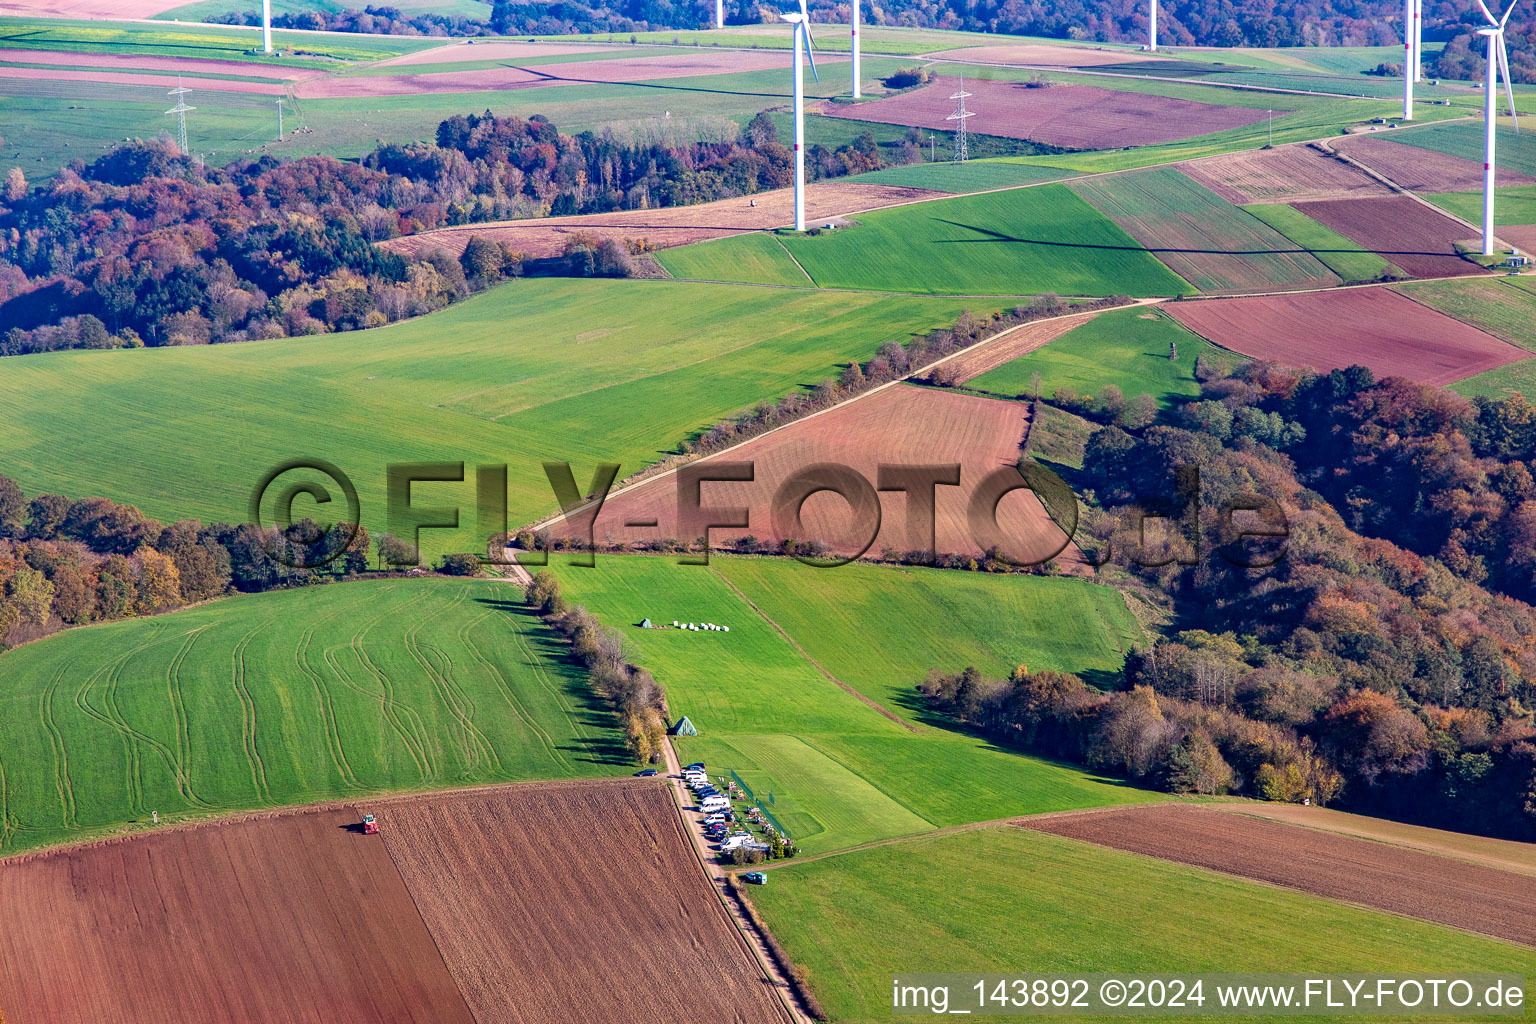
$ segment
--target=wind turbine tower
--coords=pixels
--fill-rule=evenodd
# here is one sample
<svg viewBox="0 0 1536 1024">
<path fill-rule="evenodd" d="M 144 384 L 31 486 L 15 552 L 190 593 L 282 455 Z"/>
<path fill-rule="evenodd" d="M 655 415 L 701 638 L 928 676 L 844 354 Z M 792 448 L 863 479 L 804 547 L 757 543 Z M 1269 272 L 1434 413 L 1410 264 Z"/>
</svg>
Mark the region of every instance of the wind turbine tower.
<svg viewBox="0 0 1536 1024">
<path fill-rule="evenodd" d="M 1149 40 L 1147 48 L 1148 52 L 1155 52 L 1157 49 L 1157 32 L 1158 0 L 1149 0 Z"/>
<path fill-rule="evenodd" d="M 804 94 L 803 71 L 805 61 L 809 60 L 812 73 L 819 84 L 819 78 L 813 56 L 806 0 L 800 0 L 800 12 L 781 13 L 781 20 L 792 25 L 794 34 L 793 45 L 794 191 L 794 231 L 801 232 L 806 230 L 804 204 L 805 197 Z"/>
<path fill-rule="evenodd" d="M 1403 66 L 1404 91 L 1402 120 L 1413 120 L 1414 112 L 1414 84 L 1416 80 L 1415 70 L 1417 65 L 1414 29 L 1417 23 L 1417 9 L 1418 0 L 1404 0 L 1404 42 L 1405 58 Z"/>
<path fill-rule="evenodd" d="M 1498 85 L 1502 76 L 1515 131 L 1519 131 L 1505 42 L 1505 29 L 1518 0 L 1513 0 L 1505 11 L 1502 18 L 1496 19 L 1483 0 L 1478 0 L 1478 5 L 1490 24 L 1478 32 L 1487 39 L 1487 75 L 1485 83 L 1485 155 L 1482 235 L 1484 256 L 1492 256 L 1494 249 L 1494 204 L 1496 181 L 1495 153 Z"/>
<path fill-rule="evenodd" d="M 273 53 L 271 22 L 271 0 L 263 0 L 262 8 L 263 18 L 263 52 L 269 55 Z"/>
<path fill-rule="evenodd" d="M 851 43 L 852 65 L 852 98 L 857 99 L 861 98 L 860 83 L 860 43 L 859 39 L 860 9 L 861 0 L 851 0 Z"/>
<path fill-rule="evenodd" d="M 723 19 L 723 0 L 716 0 L 715 7 L 715 28 L 724 28 Z M 270 0 L 265 1 L 270 3 Z"/>
<path fill-rule="evenodd" d="M 178 145 L 184 156 L 188 153 L 188 147 L 186 127 L 186 114 L 196 108 L 186 104 L 184 97 L 192 91 L 183 86 L 181 76 L 178 75 L 178 87 L 167 93 L 177 100 L 177 106 L 165 112 L 167 115 L 174 114 L 178 115 Z"/>
<path fill-rule="evenodd" d="M 950 98 L 958 101 L 956 111 L 945 119 L 957 122 L 954 144 L 953 161 L 957 163 L 968 161 L 968 146 L 966 120 L 975 114 L 966 110 L 965 99 L 973 95 L 964 90 L 962 74 L 959 80 L 959 89 Z"/>
</svg>

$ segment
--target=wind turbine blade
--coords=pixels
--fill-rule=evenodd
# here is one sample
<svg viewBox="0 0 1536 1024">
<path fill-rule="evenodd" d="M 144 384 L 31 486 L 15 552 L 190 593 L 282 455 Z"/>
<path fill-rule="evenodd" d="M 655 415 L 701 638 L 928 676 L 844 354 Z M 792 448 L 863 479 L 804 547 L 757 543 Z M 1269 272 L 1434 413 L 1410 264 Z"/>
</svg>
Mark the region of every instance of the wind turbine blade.
<svg viewBox="0 0 1536 1024">
<path fill-rule="evenodd" d="M 1476 0 L 1478 6 L 1490 24 L 1497 25 L 1499 21 L 1493 15 L 1483 0 Z"/>
<path fill-rule="evenodd" d="M 1510 112 L 1514 128 L 1517 134 L 1519 130 L 1508 60 L 1504 34 L 1500 32 L 1498 39 L 1498 51 L 1499 71 L 1502 76 L 1509 104 Z"/>
<path fill-rule="evenodd" d="M 819 74 L 815 65 L 811 37 L 810 24 L 807 18 L 796 30 L 803 33 L 807 60 L 808 60 L 812 71 L 814 80 L 819 84 Z M 801 0 L 803 8 L 805 0 Z"/>
<path fill-rule="evenodd" d="M 1501 19 L 1498 24 L 1501 29 L 1505 27 L 1518 1 L 1519 0 L 1513 0 Z"/>
</svg>

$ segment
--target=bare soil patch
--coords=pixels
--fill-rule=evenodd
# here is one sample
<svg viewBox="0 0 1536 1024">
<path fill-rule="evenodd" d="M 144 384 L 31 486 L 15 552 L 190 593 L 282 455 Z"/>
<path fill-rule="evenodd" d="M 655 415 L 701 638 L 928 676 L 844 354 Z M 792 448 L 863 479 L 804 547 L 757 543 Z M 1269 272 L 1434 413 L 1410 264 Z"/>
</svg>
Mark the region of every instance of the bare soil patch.
<svg viewBox="0 0 1536 1024">
<path fill-rule="evenodd" d="M 193 91 L 201 90 L 278 95 L 285 93 L 286 86 L 277 82 L 254 82 L 212 78 L 201 78 L 181 84 L 175 75 L 144 74 L 84 68 L 74 70 L 29 68 L 0 65 L 0 79 L 56 80 L 157 87 L 169 89 L 185 83 Z"/>
<path fill-rule="evenodd" d="M 385 805 L 379 810 L 383 839 L 478 1024 L 562 1024 L 573 1021 L 646 1022 L 788 1021 L 785 1010 L 690 850 L 677 810 L 663 783 L 512 787 L 472 794 L 427 797 Z"/>
<path fill-rule="evenodd" d="M 536 258 L 558 255 L 573 231 L 623 240 L 645 240 L 650 248 L 665 248 L 748 231 L 782 227 L 793 222 L 793 189 L 782 189 L 691 206 L 568 217 L 534 219 L 450 227 L 394 239 L 380 245 L 413 256 L 439 249 L 453 256 L 461 255 L 471 236 L 477 235 L 508 244 Z M 811 223 L 943 194 L 931 190 L 864 183 L 825 182 L 808 185 L 806 196 L 806 216 Z"/>
<path fill-rule="evenodd" d="M 317 99 L 446 93 L 463 93 L 540 87 L 548 83 L 546 78 L 526 69 L 510 66 L 469 71 L 368 76 L 328 76 L 307 82 L 296 89 L 297 95 L 303 99 Z"/>
<path fill-rule="evenodd" d="M 1082 85 L 1030 88 L 1023 83 L 966 80 L 965 87 L 973 95 L 966 107 L 976 113 L 966 124 L 971 131 L 1077 149 L 1096 149 L 1146 145 L 1177 140 L 1257 123 L 1267 117 L 1263 110 L 1216 105 Z M 952 97 L 959 79 L 941 76 L 922 89 L 860 104 L 827 106 L 825 113 L 835 116 L 948 131 L 954 124 L 946 120 L 955 107 Z"/>
<path fill-rule="evenodd" d="M 1482 268 L 1457 254 L 1454 243 L 1467 240 L 1475 233 L 1466 226 L 1409 197 L 1400 195 L 1382 198 L 1328 200 L 1291 204 L 1298 210 L 1335 231 L 1376 252 L 1411 275 L 1419 277 L 1446 277 L 1485 273 Z"/>
<path fill-rule="evenodd" d="M 1028 423 L 1028 408 L 1024 404 L 899 384 L 755 439 L 721 457 L 720 461 L 753 463 L 754 479 L 749 482 L 713 482 L 703 485 L 700 498 L 706 507 L 740 507 L 748 509 L 749 528 L 710 530 L 711 544 L 722 546 L 749 535 L 772 546 L 791 536 L 798 540 L 820 540 L 845 557 L 858 552 L 868 538 L 867 527 L 860 537 L 854 513 L 846 499 L 830 492 L 814 494 L 802 505 L 802 530 L 796 535 L 774 523 L 772 507 L 776 489 L 796 472 L 821 464 L 834 463 L 854 469 L 875 487 L 880 464 L 960 464 L 960 485 L 935 488 L 935 539 L 938 552 L 981 556 L 983 549 L 967 525 L 967 501 L 979 481 L 988 473 L 1016 462 Z M 677 538 L 678 481 L 674 475 L 655 479 L 607 501 L 593 526 L 593 536 L 600 544 Z M 1064 536 L 1032 493 L 1019 489 L 1002 498 L 996 513 L 1007 551 L 1016 556 L 1042 558 L 1061 547 Z M 879 492 L 880 524 L 869 554 L 878 555 L 887 547 L 902 551 L 929 548 L 919 517 L 909 519 L 907 501 L 901 491 Z M 1059 556 L 1069 572 L 1079 563 L 1075 547 Z M 650 522 L 656 526 L 626 525 Z"/>
<path fill-rule="evenodd" d="M 182 4 L 181 0 L 14 0 L 4 6 L 6 15 L 108 20 L 145 19 Z"/>
<path fill-rule="evenodd" d="M 1285 295 L 1170 303 L 1164 308 L 1179 321 L 1216 344 L 1242 354 L 1295 367 L 1327 371 L 1355 364 L 1367 366 L 1379 377 L 1402 376 L 1439 387 L 1529 356 L 1525 351 L 1387 288 L 1359 288 Z"/>
<path fill-rule="evenodd" d="M 286 80 L 303 80 L 318 77 L 325 72 L 312 68 L 302 68 L 273 63 L 247 63 L 198 58 L 170 57 L 140 54 L 110 53 L 85 53 L 70 51 L 27 50 L 2 50 L 0 60 L 29 64 L 48 64 L 108 71 L 116 69 L 130 69 L 271 78 Z M 191 82 L 188 88 L 199 88 L 198 82 Z"/>
<path fill-rule="evenodd" d="M 652 56 L 536 66 L 529 70 L 556 81 L 599 82 L 609 83 L 645 81 L 719 74 L 727 74 L 781 68 L 788 74 L 793 56 L 786 50 L 716 50 L 704 48 L 693 52 L 678 52 Z M 817 58 L 818 65 L 847 62 L 848 56 L 830 54 Z"/>
<path fill-rule="evenodd" d="M 482 41 L 469 42 L 462 41 L 410 53 L 378 62 L 373 66 L 432 65 L 491 60 L 505 60 L 514 62 L 523 59 L 617 50 L 620 46 L 580 43 L 533 43 L 510 40 Z"/>
<path fill-rule="evenodd" d="M 1496 236 L 1502 240 L 1526 253 L 1536 249 L 1536 225 L 1516 225 L 1496 228 Z"/>
<path fill-rule="evenodd" d="M 1189 806 L 1167 805 L 1020 822 L 1022 826 L 1096 844 L 1201 867 L 1536 946 L 1536 907 L 1529 898 L 1529 877 L 1411 850 L 1242 815 Z"/>
<path fill-rule="evenodd" d="M 1400 143 L 1379 135 L 1360 135 L 1332 143 L 1334 148 L 1369 167 L 1407 189 L 1435 193 L 1481 190 L 1483 178 L 1481 163 L 1415 146 Z M 1536 179 L 1520 173 L 1500 168 L 1496 171 L 1498 186 L 1529 184 L 1536 183 Z"/>
<path fill-rule="evenodd" d="M 56 1024 L 204 1024 L 211 1020 L 240 1024 L 323 1024 L 363 1020 L 455 1024 L 473 1024 L 469 1012 L 383 843 L 345 828 L 359 820 L 356 812 L 332 809 L 175 831 L 0 862 L 0 1006 L 11 1021 Z"/>
<path fill-rule="evenodd" d="M 1100 311 L 1093 311 L 1025 325 L 1013 331 L 1004 338 L 960 355 L 947 364 L 956 374 L 956 383 L 963 384 L 1023 355 L 1036 350 L 1097 317 Z"/>
<path fill-rule="evenodd" d="M 1099 49 L 1088 47 L 1058 46 L 1039 44 L 1017 44 L 968 47 L 942 51 L 927 55 L 932 57 L 980 63 L 1013 64 L 1034 66 L 1089 67 L 1145 62 L 1159 59 L 1135 51 Z"/>
<path fill-rule="evenodd" d="M 1283 203 L 1294 201 L 1392 195 L 1390 189 L 1352 165 L 1310 145 L 1296 144 L 1278 147 L 1272 150 L 1250 150 L 1203 159 L 1180 165 L 1180 170 L 1234 204 Z"/>
</svg>

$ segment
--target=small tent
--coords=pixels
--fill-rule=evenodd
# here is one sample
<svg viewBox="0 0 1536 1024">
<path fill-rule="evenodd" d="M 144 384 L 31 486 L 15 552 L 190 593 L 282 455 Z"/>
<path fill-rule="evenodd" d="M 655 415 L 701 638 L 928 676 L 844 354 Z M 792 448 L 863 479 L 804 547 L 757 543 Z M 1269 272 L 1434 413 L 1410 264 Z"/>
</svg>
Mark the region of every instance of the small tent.
<svg viewBox="0 0 1536 1024">
<path fill-rule="evenodd" d="M 655 628 L 648 617 L 643 619 L 638 628 L 647 629 Z"/>
<path fill-rule="evenodd" d="M 698 736 L 698 731 L 688 717 L 685 716 L 680 718 L 671 731 L 672 735 L 685 736 Z"/>
</svg>

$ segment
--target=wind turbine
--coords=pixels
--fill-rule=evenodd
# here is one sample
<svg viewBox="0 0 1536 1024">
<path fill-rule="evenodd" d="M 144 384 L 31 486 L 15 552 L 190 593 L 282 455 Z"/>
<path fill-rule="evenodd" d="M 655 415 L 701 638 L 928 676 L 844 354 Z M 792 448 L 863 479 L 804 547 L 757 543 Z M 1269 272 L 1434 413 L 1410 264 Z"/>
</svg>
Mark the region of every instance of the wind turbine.
<svg viewBox="0 0 1536 1024">
<path fill-rule="evenodd" d="M 1498 78 L 1502 76 L 1516 133 L 1518 127 L 1504 35 L 1505 28 L 1518 0 L 1513 0 L 1501 19 L 1496 19 L 1483 0 L 1477 0 L 1478 4 L 1491 26 L 1479 30 L 1479 34 L 1487 38 L 1487 74 L 1485 86 L 1485 153 L 1483 219 L 1483 255 L 1492 256 L 1494 248 L 1494 203 L 1496 179 L 1495 154 Z"/>
<path fill-rule="evenodd" d="M 1157 49 L 1157 30 L 1158 0 L 1148 0 L 1149 12 L 1149 40 L 1147 48 L 1148 52 L 1155 52 Z"/>
<path fill-rule="evenodd" d="M 263 51 L 267 54 L 273 54 L 271 27 L 271 0 L 263 0 Z"/>
<path fill-rule="evenodd" d="M 715 27 L 718 29 L 724 27 L 723 20 L 723 0 L 716 0 L 715 7 Z"/>
<path fill-rule="evenodd" d="M 802 233 L 805 229 L 804 198 L 805 186 L 804 143 L 804 108 L 803 63 L 808 59 L 815 80 L 819 83 L 819 75 L 816 71 L 812 49 L 806 0 L 800 0 L 800 12 L 781 13 L 781 20 L 794 26 L 793 89 L 794 142 L 794 230 Z M 805 50 L 802 56 L 802 41 Z"/>
<path fill-rule="evenodd" d="M 1404 92 L 1402 120 L 1413 120 L 1414 85 L 1417 77 L 1417 60 L 1415 32 L 1417 21 L 1418 0 L 1404 0 L 1404 40 L 1405 58 L 1403 66 Z"/>
<path fill-rule="evenodd" d="M 861 98 L 860 85 L 860 45 L 859 40 L 860 6 L 861 0 L 851 0 L 851 42 L 852 64 L 852 98 L 857 99 Z"/>
</svg>

